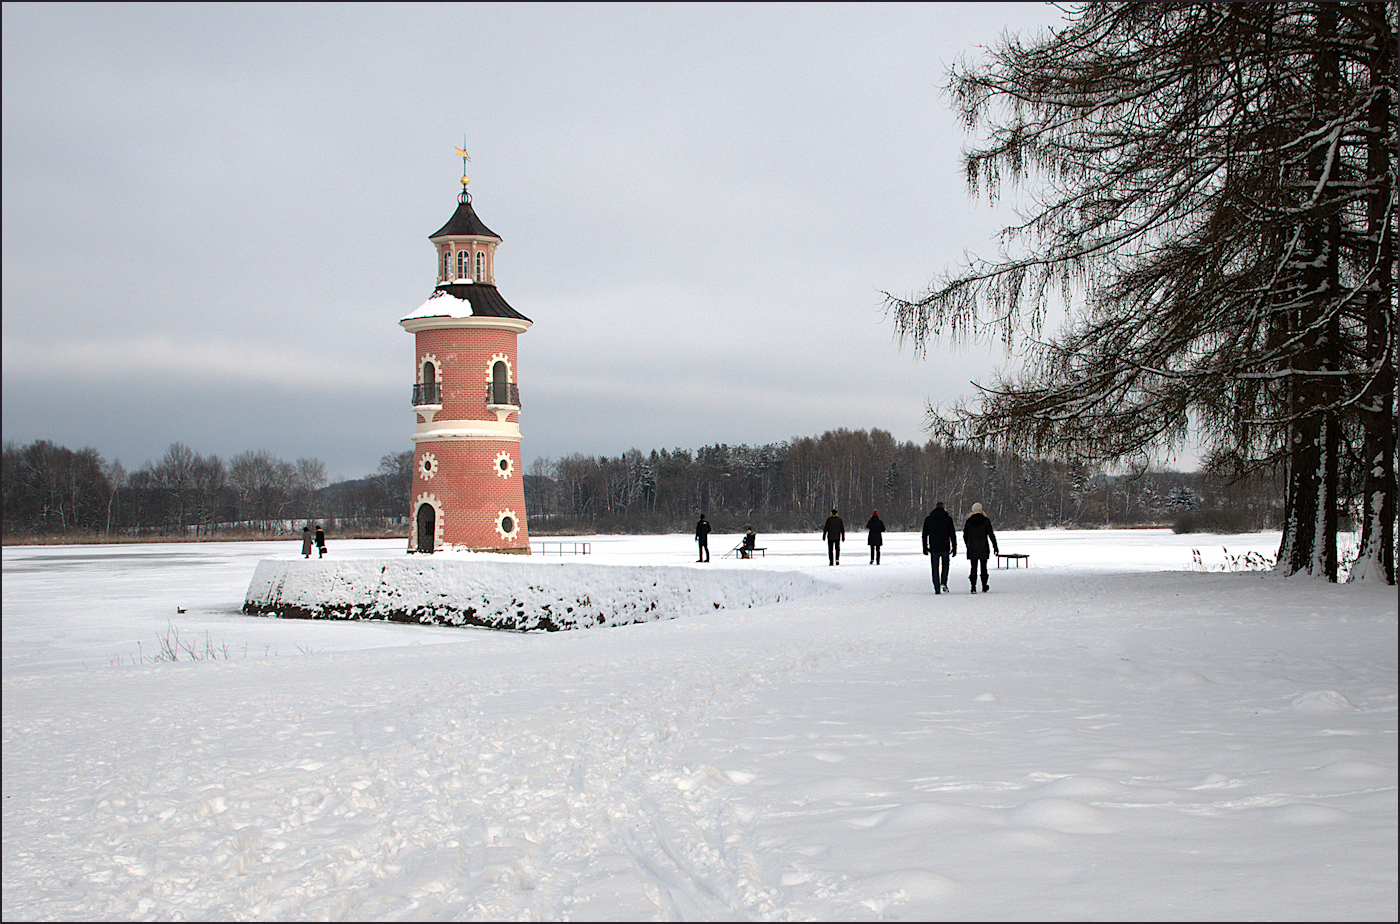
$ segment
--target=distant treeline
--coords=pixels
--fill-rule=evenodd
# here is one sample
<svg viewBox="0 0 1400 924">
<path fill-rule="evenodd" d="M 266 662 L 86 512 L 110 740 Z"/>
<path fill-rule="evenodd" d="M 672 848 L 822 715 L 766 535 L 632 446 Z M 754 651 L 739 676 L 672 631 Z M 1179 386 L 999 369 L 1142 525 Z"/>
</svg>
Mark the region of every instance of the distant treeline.
<svg viewBox="0 0 1400 924">
<path fill-rule="evenodd" d="M 982 503 L 999 528 L 1089 527 L 1154 525 L 1227 532 L 1277 527 L 1282 508 L 1280 483 L 1270 478 L 1230 484 L 1195 473 L 1149 471 L 1115 476 L 1079 465 L 962 450 L 935 443 L 897 442 L 889 432 L 839 429 L 821 435 L 755 447 L 716 445 L 695 450 L 629 451 L 618 457 L 571 456 L 532 463 L 525 482 L 528 523 L 532 535 L 578 532 L 645 534 L 690 531 L 703 511 L 717 533 L 741 533 L 748 525 L 760 532 L 818 531 L 833 506 L 841 512 L 848 530 L 861 528 L 874 510 L 891 530 L 917 530 L 938 500 L 961 522 L 973 503 Z"/>
<path fill-rule="evenodd" d="M 1269 478 L 1227 485 L 1196 473 L 1150 471 L 1115 475 L 1073 464 L 967 451 L 934 443 L 897 442 L 887 431 L 842 430 L 757 447 L 717 445 L 693 450 L 631 450 L 617 457 L 575 455 L 534 461 L 524 479 L 528 524 L 531 534 L 689 532 L 702 510 L 718 532 L 818 530 L 832 506 L 841 511 L 849 529 L 860 529 L 874 510 L 892 530 L 917 530 L 934 503 L 941 500 L 958 519 L 980 501 L 1001 529 L 1165 525 L 1218 532 L 1277 527 L 1282 507 L 1279 482 Z M 282 534 L 312 520 L 342 534 L 407 535 L 413 472 L 412 451 L 385 454 L 376 473 L 328 485 L 325 465 L 317 459 L 280 460 L 266 451 L 246 451 L 228 460 L 200 454 L 176 442 L 159 461 L 129 472 L 90 448 L 73 451 L 42 439 L 24 446 L 6 443 L 3 458 L 3 533 L 11 541 L 61 535 L 101 538 L 199 537 Z"/>
<path fill-rule="evenodd" d="M 225 461 L 216 455 L 203 456 L 180 443 L 172 444 L 160 460 L 128 473 L 117 460 L 108 464 L 95 449 L 71 450 L 42 439 L 22 447 L 8 442 L 3 449 L 3 533 L 7 540 L 41 536 L 146 537 L 192 537 L 279 534 L 292 528 L 292 523 L 335 520 L 361 532 L 406 531 L 412 451 L 383 456 L 378 472 L 362 479 L 328 485 L 325 465 L 317 459 L 280 460 L 267 451 L 245 451 Z"/>
</svg>

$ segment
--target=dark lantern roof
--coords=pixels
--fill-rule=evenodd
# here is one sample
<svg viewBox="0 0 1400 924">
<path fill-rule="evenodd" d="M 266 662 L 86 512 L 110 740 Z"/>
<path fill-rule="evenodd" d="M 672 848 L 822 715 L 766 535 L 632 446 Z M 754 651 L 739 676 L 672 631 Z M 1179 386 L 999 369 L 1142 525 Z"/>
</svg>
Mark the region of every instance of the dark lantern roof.
<svg viewBox="0 0 1400 924">
<path fill-rule="evenodd" d="M 430 236 L 430 240 L 444 236 L 460 236 L 469 235 L 493 237 L 500 241 L 500 237 L 484 225 L 475 213 L 469 199 L 462 199 L 453 216 L 443 227 Z"/>
<path fill-rule="evenodd" d="M 483 283 L 445 283 L 437 286 L 434 293 L 443 292 L 456 298 L 468 301 L 471 305 L 473 317 L 495 317 L 519 319 L 530 322 L 528 318 L 511 307 L 499 293 L 495 286 Z"/>
</svg>

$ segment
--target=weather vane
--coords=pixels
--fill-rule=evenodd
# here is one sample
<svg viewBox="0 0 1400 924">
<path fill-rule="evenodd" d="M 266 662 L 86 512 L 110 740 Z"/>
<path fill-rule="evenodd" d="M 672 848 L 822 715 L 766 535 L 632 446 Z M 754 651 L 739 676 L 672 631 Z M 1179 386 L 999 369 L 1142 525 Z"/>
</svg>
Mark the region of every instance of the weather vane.
<svg viewBox="0 0 1400 924">
<path fill-rule="evenodd" d="M 462 148 L 455 148 L 457 154 L 463 158 L 463 174 L 461 178 L 461 182 L 463 189 L 465 195 L 469 179 L 466 173 L 466 165 L 471 159 L 465 148 L 466 143 L 465 134 Z"/>
</svg>

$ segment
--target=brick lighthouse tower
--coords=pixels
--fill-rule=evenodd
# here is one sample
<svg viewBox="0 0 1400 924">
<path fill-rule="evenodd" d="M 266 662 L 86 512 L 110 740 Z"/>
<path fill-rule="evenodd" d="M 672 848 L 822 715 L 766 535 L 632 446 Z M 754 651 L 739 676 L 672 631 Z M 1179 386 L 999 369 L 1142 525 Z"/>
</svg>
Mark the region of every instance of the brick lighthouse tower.
<svg viewBox="0 0 1400 924">
<path fill-rule="evenodd" d="M 409 551 L 429 553 L 443 548 L 529 553 L 520 447 L 517 337 L 533 324 L 504 300 L 495 286 L 494 257 L 501 238 L 484 225 L 473 210 L 465 174 L 456 210 L 449 221 L 429 238 L 436 250 L 437 286 L 425 303 L 398 323 L 415 337 L 415 383 L 412 396 L 416 423 Z M 469 159 L 464 149 L 457 149 L 465 164 Z"/>
</svg>

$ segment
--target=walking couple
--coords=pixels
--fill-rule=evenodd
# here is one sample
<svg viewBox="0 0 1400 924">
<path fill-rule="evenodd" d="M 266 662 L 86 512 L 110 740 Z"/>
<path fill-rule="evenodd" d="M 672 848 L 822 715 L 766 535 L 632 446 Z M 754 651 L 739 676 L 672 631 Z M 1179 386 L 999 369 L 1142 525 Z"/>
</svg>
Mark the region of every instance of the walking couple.
<svg viewBox="0 0 1400 924">
<path fill-rule="evenodd" d="M 954 522 L 940 501 L 924 521 L 922 533 L 923 554 L 931 556 L 932 577 L 936 594 L 948 592 L 947 582 L 951 556 L 957 554 L 957 531 Z M 972 593 L 976 593 L 979 564 L 981 573 L 981 588 L 984 593 L 989 591 L 987 562 L 993 551 L 1000 552 L 990 519 L 984 514 L 981 503 L 975 503 L 963 529 L 964 546 L 971 566 L 969 576 Z"/>
</svg>

